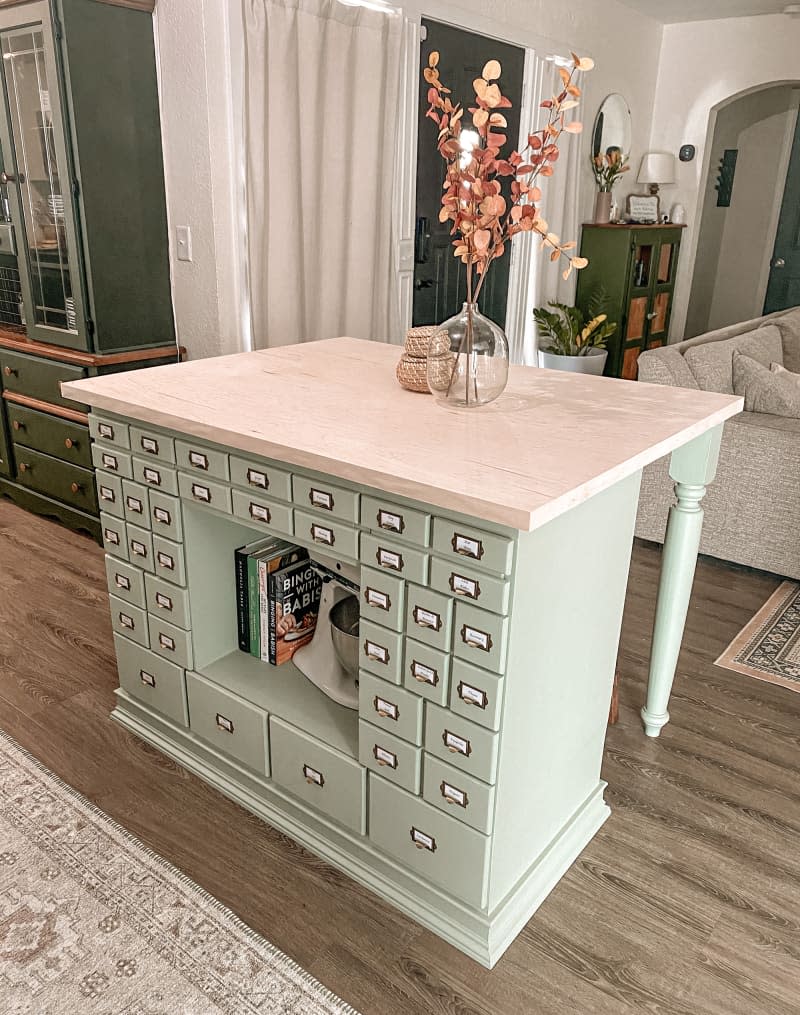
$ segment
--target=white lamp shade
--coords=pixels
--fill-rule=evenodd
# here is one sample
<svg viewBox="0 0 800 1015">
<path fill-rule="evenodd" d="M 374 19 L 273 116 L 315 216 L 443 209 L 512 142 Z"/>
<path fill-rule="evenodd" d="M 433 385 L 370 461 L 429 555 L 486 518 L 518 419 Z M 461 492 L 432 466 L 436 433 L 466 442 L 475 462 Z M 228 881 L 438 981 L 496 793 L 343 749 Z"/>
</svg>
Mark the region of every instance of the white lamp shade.
<svg viewBox="0 0 800 1015">
<path fill-rule="evenodd" d="M 650 184 L 658 184 L 662 185 L 675 183 L 675 160 L 673 154 L 653 152 L 645 154 L 642 159 L 637 179 L 637 183 Z"/>
</svg>

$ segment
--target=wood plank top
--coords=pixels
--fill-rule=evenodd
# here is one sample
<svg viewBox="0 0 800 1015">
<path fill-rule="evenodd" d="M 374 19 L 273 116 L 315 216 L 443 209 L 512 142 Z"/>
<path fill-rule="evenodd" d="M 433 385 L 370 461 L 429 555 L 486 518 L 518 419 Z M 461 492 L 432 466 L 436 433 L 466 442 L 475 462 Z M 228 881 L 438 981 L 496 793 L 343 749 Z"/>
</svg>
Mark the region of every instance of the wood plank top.
<svg viewBox="0 0 800 1015">
<path fill-rule="evenodd" d="M 529 532 L 743 410 L 742 397 L 525 367 L 511 367 L 508 389 L 495 403 L 479 409 L 452 411 L 440 407 L 431 396 L 404 391 L 395 380 L 398 347 L 348 337 L 155 367 L 62 384 L 64 395 L 97 408 L 241 450 Z"/>
</svg>

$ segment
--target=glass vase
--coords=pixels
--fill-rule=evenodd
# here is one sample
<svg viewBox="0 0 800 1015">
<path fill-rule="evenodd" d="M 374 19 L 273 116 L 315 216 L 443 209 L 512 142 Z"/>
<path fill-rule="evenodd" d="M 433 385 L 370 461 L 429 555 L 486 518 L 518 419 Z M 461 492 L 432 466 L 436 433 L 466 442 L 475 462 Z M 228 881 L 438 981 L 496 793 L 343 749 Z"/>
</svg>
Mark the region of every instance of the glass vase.
<svg viewBox="0 0 800 1015">
<path fill-rule="evenodd" d="M 481 313 L 475 303 L 464 303 L 461 312 L 443 323 L 429 346 L 427 369 L 428 385 L 435 399 L 444 406 L 456 408 L 473 408 L 490 403 L 504 391 L 508 379 L 509 351 L 506 336 L 500 327 Z"/>
</svg>

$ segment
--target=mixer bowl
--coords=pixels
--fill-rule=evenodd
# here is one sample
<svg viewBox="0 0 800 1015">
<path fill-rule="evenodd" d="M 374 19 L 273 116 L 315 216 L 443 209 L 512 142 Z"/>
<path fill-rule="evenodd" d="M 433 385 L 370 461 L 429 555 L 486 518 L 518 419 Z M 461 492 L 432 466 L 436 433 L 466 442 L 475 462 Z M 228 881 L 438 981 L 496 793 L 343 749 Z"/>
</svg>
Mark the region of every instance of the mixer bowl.
<svg viewBox="0 0 800 1015">
<path fill-rule="evenodd" d="M 359 615 L 360 609 L 358 597 L 354 595 L 348 595 L 337 602 L 330 611 L 331 638 L 336 656 L 341 665 L 351 677 L 357 678 L 358 672 L 359 642 Z"/>
</svg>

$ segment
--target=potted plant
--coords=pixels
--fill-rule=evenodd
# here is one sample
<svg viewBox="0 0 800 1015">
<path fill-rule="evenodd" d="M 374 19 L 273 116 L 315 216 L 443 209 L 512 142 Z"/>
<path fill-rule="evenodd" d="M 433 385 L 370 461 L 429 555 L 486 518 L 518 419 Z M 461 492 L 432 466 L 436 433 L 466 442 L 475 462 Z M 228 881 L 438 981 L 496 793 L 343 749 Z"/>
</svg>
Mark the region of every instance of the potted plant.
<svg viewBox="0 0 800 1015">
<path fill-rule="evenodd" d="M 539 353 L 540 367 L 598 375 L 602 375 L 607 357 L 606 343 L 617 329 L 617 323 L 608 321 L 604 310 L 607 300 L 605 295 L 599 288 L 592 296 L 587 306 L 587 316 L 580 308 L 549 300 L 548 307 L 535 308 L 533 314 L 538 329 L 540 344 Z"/>
<path fill-rule="evenodd" d="M 593 173 L 598 187 L 598 192 L 596 196 L 594 219 L 595 223 L 606 223 L 610 221 L 612 201 L 612 188 L 621 175 L 629 171 L 628 156 L 617 146 L 610 146 L 605 154 L 595 155 L 591 161 Z"/>
</svg>

